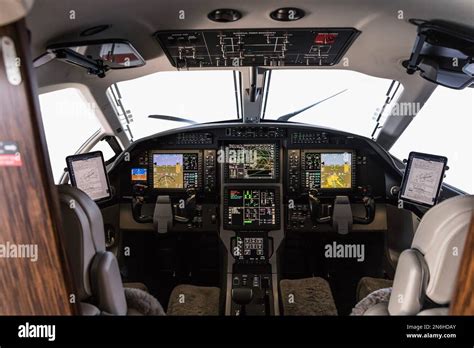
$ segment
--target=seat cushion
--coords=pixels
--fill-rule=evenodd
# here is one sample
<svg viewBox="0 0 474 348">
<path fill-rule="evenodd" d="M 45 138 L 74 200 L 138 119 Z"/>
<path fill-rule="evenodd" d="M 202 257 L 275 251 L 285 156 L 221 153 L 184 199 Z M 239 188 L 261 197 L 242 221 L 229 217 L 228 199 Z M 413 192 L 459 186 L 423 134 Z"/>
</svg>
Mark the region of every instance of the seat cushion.
<svg viewBox="0 0 474 348">
<path fill-rule="evenodd" d="M 392 287 L 393 281 L 388 279 L 368 277 L 363 277 L 359 281 L 356 292 L 356 296 L 357 302 L 359 302 L 370 294 L 379 289 L 388 288 Z"/>
<path fill-rule="evenodd" d="M 190 285 L 177 285 L 172 292 L 168 304 L 167 315 L 180 316 L 187 316 L 191 315 L 200 316 L 215 316 L 219 315 L 220 289 L 216 287 L 205 287 Z"/>
<path fill-rule="evenodd" d="M 166 315 L 161 305 L 157 299 L 147 292 L 138 288 L 124 288 L 125 296 L 127 304 L 127 315 L 136 315 L 153 316 Z"/>
<path fill-rule="evenodd" d="M 325 279 L 317 277 L 309 278 L 293 280 L 286 279 L 280 281 L 280 285 L 281 299 L 283 307 L 283 314 L 289 316 L 334 316 L 338 314 L 329 284 Z"/>
<path fill-rule="evenodd" d="M 388 315 L 388 305 L 390 298 L 392 288 L 383 288 L 374 291 L 364 298 L 358 302 L 352 310 L 351 315 Z"/>
<path fill-rule="evenodd" d="M 138 289 L 142 290 L 146 292 L 150 292 L 149 291 L 147 287 L 144 283 L 138 282 L 125 282 L 124 284 L 123 282 L 123 287 L 126 288 L 131 288 Z"/>
</svg>

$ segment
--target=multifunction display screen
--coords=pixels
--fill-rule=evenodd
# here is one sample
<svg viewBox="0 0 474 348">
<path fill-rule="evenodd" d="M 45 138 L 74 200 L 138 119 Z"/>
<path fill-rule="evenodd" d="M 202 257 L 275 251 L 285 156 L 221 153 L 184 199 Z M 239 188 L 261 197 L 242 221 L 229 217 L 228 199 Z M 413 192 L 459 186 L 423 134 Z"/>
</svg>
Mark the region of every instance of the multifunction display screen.
<svg viewBox="0 0 474 348">
<path fill-rule="evenodd" d="M 276 189 L 259 189 L 233 188 L 226 191 L 226 225 L 247 228 L 273 227 L 279 224 L 279 218 L 278 195 Z"/>
<path fill-rule="evenodd" d="M 155 153 L 152 155 L 153 169 L 153 188 L 158 189 L 185 189 L 199 186 L 198 185 L 198 153 Z"/>
<path fill-rule="evenodd" d="M 350 152 L 305 152 L 303 157 L 304 175 L 304 186 L 308 189 L 351 189 L 352 187 L 353 174 L 352 153 Z"/>
<path fill-rule="evenodd" d="M 227 178 L 233 181 L 258 180 L 273 180 L 277 178 L 277 172 L 276 168 L 277 160 L 277 153 L 276 144 L 229 144 L 226 148 L 226 159 L 228 171 Z"/>
</svg>

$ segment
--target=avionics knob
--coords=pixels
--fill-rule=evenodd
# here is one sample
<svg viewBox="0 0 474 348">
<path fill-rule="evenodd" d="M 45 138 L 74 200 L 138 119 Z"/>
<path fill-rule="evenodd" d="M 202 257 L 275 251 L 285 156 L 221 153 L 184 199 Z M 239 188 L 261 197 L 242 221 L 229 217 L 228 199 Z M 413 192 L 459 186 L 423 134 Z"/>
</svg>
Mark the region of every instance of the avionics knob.
<svg viewBox="0 0 474 348">
<path fill-rule="evenodd" d="M 400 193 L 400 187 L 398 186 L 394 186 L 390 188 L 390 194 L 394 197 L 398 197 L 399 191 Z"/>
</svg>

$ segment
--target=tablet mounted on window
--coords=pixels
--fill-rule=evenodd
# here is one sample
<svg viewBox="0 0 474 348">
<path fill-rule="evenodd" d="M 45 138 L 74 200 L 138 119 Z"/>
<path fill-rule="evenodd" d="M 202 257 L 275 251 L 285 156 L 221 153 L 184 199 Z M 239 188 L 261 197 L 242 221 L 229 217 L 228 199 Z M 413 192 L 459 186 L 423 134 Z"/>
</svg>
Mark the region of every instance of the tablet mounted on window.
<svg viewBox="0 0 474 348">
<path fill-rule="evenodd" d="M 447 164 L 447 157 L 415 152 L 410 152 L 408 161 L 403 178 L 400 193 L 400 199 L 407 202 L 428 207 L 432 207 L 437 203 Z"/>
<path fill-rule="evenodd" d="M 76 187 L 85 192 L 92 199 L 97 202 L 109 199 L 111 197 L 111 193 L 109 181 L 106 170 L 103 156 L 101 151 L 97 151 L 83 154 L 68 156 L 66 159 L 69 175 L 72 186 Z"/>
</svg>

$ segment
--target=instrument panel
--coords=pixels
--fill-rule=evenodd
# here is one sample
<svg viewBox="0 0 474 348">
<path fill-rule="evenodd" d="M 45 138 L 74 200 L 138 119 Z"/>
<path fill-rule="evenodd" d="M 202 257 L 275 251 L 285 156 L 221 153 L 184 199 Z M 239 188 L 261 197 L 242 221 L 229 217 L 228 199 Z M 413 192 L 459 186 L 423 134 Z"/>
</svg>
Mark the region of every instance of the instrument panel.
<svg viewBox="0 0 474 348">
<path fill-rule="evenodd" d="M 362 137 L 307 126 L 263 124 L 255 126 L 229 125 L 224 124 L 211 129 L 204 126 L 196 127 L 189 131 L 153 137 L 136 142 L 130 150 L 130 161 L 118 160 L 108 174 L 123 206 L 130 204 L 130 200 L 141 203 L 141 212 L 135 212 L 135 206 L 131 209 L 134 214 L 128 229 L 152 229 L 152 217 L 158 197 L 168 197 L 175 219 L 173 223 L 179 230 L 216 230 L 220 228 L 237 231 L 300 230 L 304 231 L 324 220 L 324 214 L 330 214 L 335 196 L 347 196 L 351 202 L 363 204 L 363 197 L 369 195 L 383 201 L 395 198 L 389 196 L 390 184 L 399 182 L 398 173 L 383 151 L 377 151 L 377 145 Z M 192 208 L 181 207 L 181 202 L 192 203 Z M 322 211 L 314 216 L 315 206 Z M 195 225 L 196 217 L 200 222 Z"/>
<path fill-rule="evenodd" d="M 288 151 L 288 188 L 291 193 L 302 192 L 307 192 L 314 189 L 330 192 L 349 192 L 356 187 L 356 151 L 348 149 L 293 149 Z"/>
<path fill-rule="evenodd" d="M 130 168 L 130 177 L 131 185 L 147 186 L 147 189 L 158 192 L 173 191 L 199 190 L 210 192 L 215 189 L 215 155 L 216 151 L 212 150 L 150 150 L 144 152 L 138 159 L 138 161 L 133 161 L 136 165 Z"/>
</svg>

